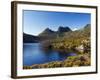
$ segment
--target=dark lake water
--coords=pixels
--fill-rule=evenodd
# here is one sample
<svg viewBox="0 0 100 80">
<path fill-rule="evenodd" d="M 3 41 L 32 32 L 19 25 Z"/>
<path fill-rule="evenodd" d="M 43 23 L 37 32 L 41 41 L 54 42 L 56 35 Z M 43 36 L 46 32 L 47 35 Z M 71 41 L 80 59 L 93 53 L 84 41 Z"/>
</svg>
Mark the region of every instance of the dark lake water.
<svg viewBox="0 0 100 80">
<path fill-rule="evenodd" d="M 55 51 L 53 50 L 45 51 L 41 48 L 41 44 L 39 43 L 24 43 L 23 48 L 23 65 L 28 65 L 29 66 L 35 64 L 40 64 L 49 62 L 54 61 L 61 61 L 67 59 L 68 56 L 74 56 L 77 54 L 73 52 L 70 52 L 70 53 Z"/>
</svg>

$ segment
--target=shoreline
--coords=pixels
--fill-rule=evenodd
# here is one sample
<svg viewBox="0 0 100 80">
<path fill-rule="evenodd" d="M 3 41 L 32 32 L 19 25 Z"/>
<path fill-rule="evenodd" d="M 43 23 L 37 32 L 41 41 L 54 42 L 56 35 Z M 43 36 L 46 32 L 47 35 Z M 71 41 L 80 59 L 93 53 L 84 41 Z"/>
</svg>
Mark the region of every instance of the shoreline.
<svg viewBox="0 0 100 80">
<path fill-rule="evenodd" d="M 90 66 L 91 65 L 91 61 L 90 54 L 80 54 L 82 55 L 72 56 L 71 56 L 66 59 L 62 61 L 54 61 L 41 64 L 34 64 L 30 66 L 23 66 L 23 69 L 34 69 L 47 68 L 52 68 L 65 67 L 73 67 L 77 66 L 75 67 L 86 66 Z"/>
</svg>

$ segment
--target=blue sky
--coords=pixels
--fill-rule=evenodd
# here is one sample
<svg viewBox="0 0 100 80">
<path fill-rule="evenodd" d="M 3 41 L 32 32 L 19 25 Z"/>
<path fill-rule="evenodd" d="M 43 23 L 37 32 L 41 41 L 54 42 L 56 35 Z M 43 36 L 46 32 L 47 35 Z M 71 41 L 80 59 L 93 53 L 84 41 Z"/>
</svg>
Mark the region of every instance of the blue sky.
<svg viewBox="0 0 100 80">
<path fill-rule="evenodd" d="M 42 32 L 45 28 L 49 28 L 55 31 L 57 31 L 58 27 L 60 26 L 64 26 L 64 27 L 68 26 L 69 27 L 73 30 L 83 28 L 86 24 L 90 24 L 91 22 L 91 15 L 88 13 L 82 13 L 66 12 L 59 12 L 43 11 L 37 11 L 27 10 L 23 10 L 23 31 L 26 33 L 34 35 L 37 35 Z"/>
</svg>

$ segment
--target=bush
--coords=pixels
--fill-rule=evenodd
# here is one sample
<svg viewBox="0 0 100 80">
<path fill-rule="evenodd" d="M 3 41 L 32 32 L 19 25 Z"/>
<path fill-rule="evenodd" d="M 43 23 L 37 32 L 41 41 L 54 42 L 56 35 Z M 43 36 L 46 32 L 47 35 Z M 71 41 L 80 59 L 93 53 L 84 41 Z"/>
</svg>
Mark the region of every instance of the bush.
<svg viewBox="0 0 100 80">
<path fill-rule="evenodd" d="M 81 55 L 71 56 L 66 59 L 63 61 L 55 61 L 43 64 L 37 64 L 30 66 L 25 66 L 22 68 L 27 69 L 41 68 L 51 68 L 64 67 L 73 67 L 86 66 L 90 66 L 91 64 L 91 60 L 89 55 L 85 54 L 83 55 L 82 53 Z"/>
</svg>

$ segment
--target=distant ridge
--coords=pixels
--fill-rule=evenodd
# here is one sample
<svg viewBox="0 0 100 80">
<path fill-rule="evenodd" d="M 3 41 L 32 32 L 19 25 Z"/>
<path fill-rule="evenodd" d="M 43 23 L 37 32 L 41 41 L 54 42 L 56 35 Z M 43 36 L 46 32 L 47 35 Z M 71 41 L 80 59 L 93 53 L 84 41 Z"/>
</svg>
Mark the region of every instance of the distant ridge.
<svg viewBox="0 0 100 80">
<path fill-rule="evenodd" d="M 59 26 L 57 31 L 54 31 L 49 28 L 44 29 L 44 31 L 43 31 L 37 36 L 32 35 L 24 33 L 23 34 L 23 42 L 26 43 L 34 43 L 42 41 L 55 39 L 58 38 L 69 38 L 73 37 L 73 38 L 77 37 L 81 38 L 79 37 L 86 37 L 90 35 L 91 24 L 87 24 L 84 26 L 85 27 L 76 31 L 73 31 L 68 27 Z"/>
<path fill-rule="evenodd" d="M 87 28 L 91 26 L 91 24 L 87 24 L 84 28 Z"/>
<path fill-rule="evenodd" d="M 23 42 L 26 43 L 35 43 L 39 41 L 39 37 L 35 36 L 29 34 L 23 33 Z"/>
</svg>

